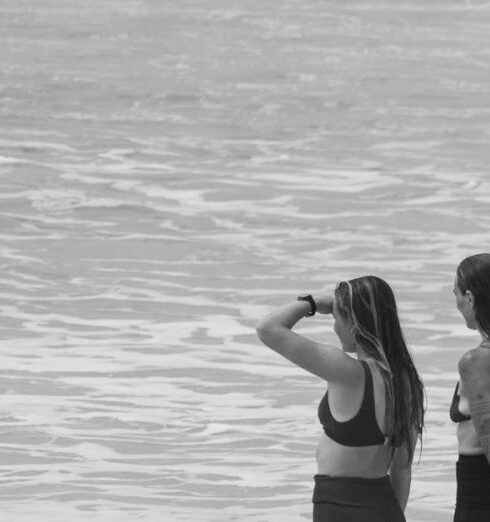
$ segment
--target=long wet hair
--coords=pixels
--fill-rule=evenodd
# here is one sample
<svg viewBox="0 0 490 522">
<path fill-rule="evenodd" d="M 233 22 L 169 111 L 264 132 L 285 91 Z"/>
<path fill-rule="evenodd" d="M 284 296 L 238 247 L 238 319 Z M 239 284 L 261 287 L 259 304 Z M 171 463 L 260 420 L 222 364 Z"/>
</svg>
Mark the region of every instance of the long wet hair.
<svg viewBox="0 0 490 522">
<path fill-rule="evenodd" d="M 474 297 L 475 316 L 476 322 L 487 338 L 490 338 L 490 253 L 482 253 L 467 257 L 460 263 L 457 269 L 457 284 L 462 294 L 465 294 L 468 290 L 471 291 Z"/>
<path fill-rule="evenodd" d="M 335 293 L 336 301 L 340 314 L 351 321 L 356 344 L 367 357 L 374 359 L 380 369 L 385 381 L 387 394 L 386 403 L 387 434 L 393 456 L 396 447 L 405 445 L 407 458 L 411 462 L 415 445 L 415 438 L 421 438 L 424 426 L 424 387 L 415 367 L 403 336 L 398 316 L 395 298 L 391 287 L 381 278 L 374 276 L 366 276 L 338 283 Z"/>
</svg>

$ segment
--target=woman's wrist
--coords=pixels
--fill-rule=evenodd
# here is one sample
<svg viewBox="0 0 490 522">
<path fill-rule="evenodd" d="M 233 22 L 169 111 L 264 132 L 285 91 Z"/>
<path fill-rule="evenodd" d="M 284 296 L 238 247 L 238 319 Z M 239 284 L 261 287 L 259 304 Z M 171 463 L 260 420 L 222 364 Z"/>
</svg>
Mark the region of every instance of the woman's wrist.
<svg viewBox="0 0 490 522">
<path fill-rule="evenodd" d="M 317 306 L 315 301 L 311 294 L 306 295 L 298 296 L 297 301 L 300 301 L 308 304 L 309 306 L 309 311 L 307 315 L 310 316 L 314 316 L 317 310 Z"/>
<path fill-rule="evenodd" d="M 322 295 L 315 298 L 316 305 L 318 314 L 333 314 L 333 309 L 334 297 L 331 295 Z"/>
</svg>

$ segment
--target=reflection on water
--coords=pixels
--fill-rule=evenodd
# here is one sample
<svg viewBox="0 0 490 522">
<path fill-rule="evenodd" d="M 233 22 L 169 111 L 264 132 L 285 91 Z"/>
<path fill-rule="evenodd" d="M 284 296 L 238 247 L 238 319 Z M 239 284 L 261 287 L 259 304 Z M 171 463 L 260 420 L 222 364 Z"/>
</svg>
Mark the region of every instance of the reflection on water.
<svg viewBox="0 0 490 522">
<path fill-rule="evenodd" d="M 482 2 L 410 0 L 404 3 L 307 1 L 257 2 L 149 0 L 68 2 L 5 0 L 0 8 L 2 55 L 2 119 L 0 125 L 0 300 L 1 372 L 0 440 L 3 520 L 234 521 L 264 522 L 309 520 L 315 445 L 319 430 L 315 409 L 325 384 L 292 367 L 257 343 L 252 326 L 267 310 L 307 290 L 330 288 L 340 279 L 373 272 L 388 279 L 396 290 L 406 334 L 426 383 L 429 406 L 424 451 L 414 468 L 409 520 L 448 521 L 454 499 L 455 434 L 447 413 L 460 353 L 478 342 L 456 313 L 451 293 L 454 268 L 461 257 L 487 248 L 490 194 L 488 138 L 490 114 L 487 101 L 490 6 Z M 318 318 L 302 324 L 304 334 L 335 343 L 329 320 Z"/>
</svg>

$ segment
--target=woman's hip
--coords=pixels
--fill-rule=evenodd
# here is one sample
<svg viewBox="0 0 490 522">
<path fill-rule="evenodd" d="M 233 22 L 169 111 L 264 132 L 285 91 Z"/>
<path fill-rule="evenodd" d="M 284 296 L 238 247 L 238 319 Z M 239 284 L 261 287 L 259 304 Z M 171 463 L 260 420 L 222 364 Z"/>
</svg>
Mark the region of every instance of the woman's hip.
<svg viewBox="0 0 490 522">
<path fill-rule="evenodd" d="M 490 519 L 490 465 L 484 455 L 460 455 L 456 465 L 457 490 L 456 507 L 454 519 L 455 522 L 488 522 Z"/>
<path fill-rule="evenodd" d="M 388 476 L 372 479 L 353 477 L 333 477 L 325 475 L 316 475 L 313 497 L 313 522 L 404 522 L 405 518 L 395 496 Z"/>
</svg>

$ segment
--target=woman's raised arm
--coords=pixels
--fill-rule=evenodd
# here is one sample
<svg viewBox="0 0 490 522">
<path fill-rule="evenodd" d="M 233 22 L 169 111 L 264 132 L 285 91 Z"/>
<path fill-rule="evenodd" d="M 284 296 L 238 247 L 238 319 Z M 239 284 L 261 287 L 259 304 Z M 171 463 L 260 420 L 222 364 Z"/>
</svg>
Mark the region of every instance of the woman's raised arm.
<svg viewBox="0 0 490 522">
<path fill-rule="evenodd" d="M 263 343 L 296 365 L 317 376 L 330 382 L 335 382 L 346 384 L 358 382 L 362 375 L 362 369 L 357 361 L 336 347 L 316 342 L 294 332 L 292 330 L 299 320 L 309 315 L 311 305 L 306 301 L 295 301 L 271 312 L 259 322 L 256 328 L 258 336 Z M 319 313 L 326 314 L 333 312 L 333 296 L 326 296 L 315 299 L 316 308 Z"/>
</svg>

